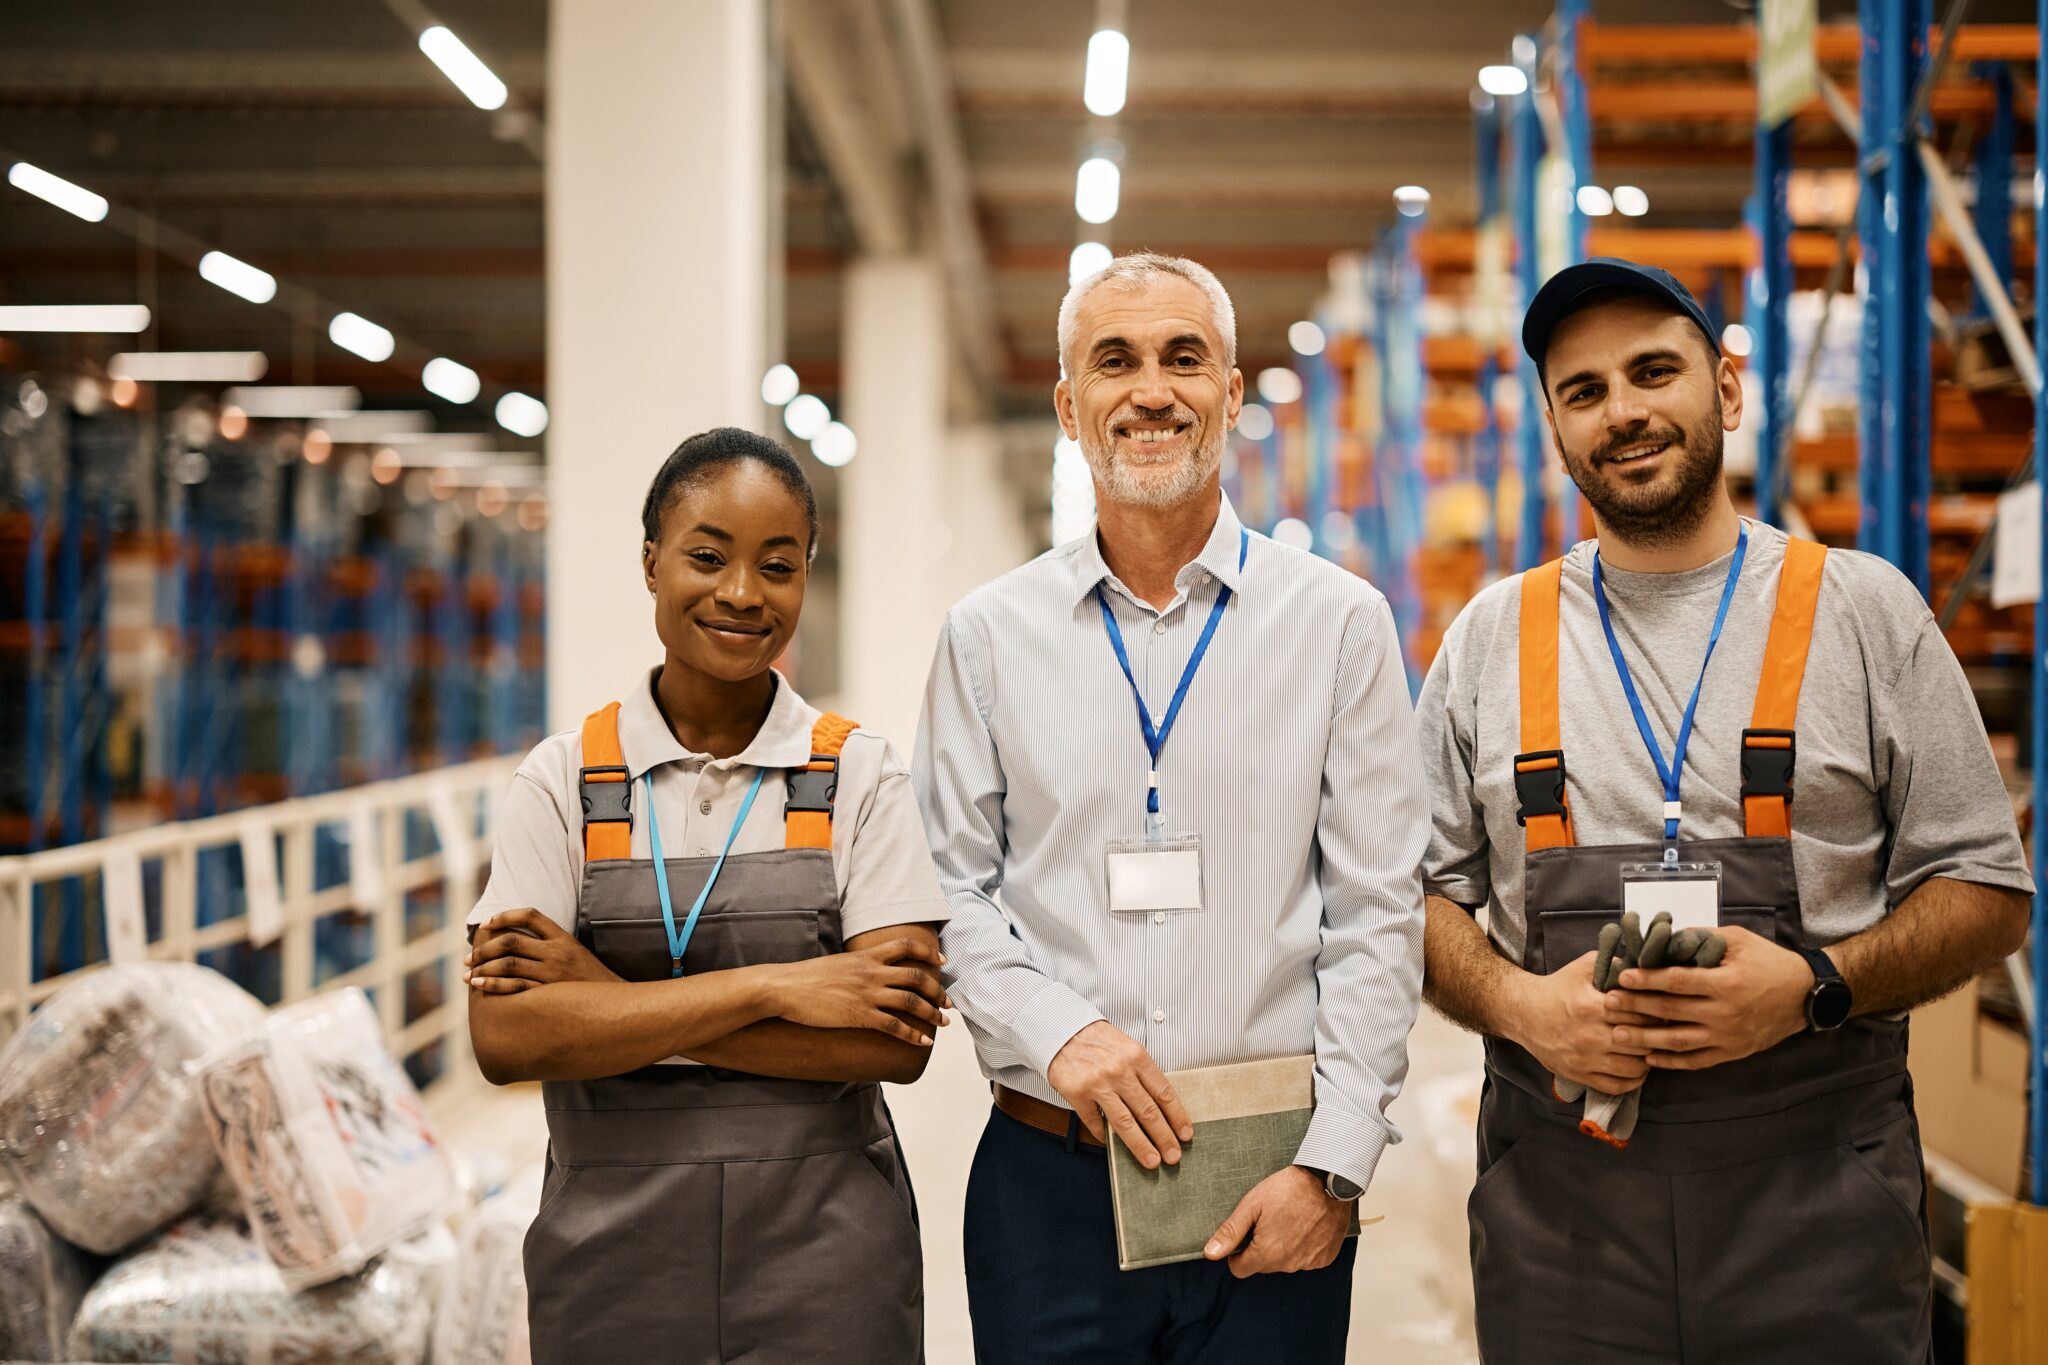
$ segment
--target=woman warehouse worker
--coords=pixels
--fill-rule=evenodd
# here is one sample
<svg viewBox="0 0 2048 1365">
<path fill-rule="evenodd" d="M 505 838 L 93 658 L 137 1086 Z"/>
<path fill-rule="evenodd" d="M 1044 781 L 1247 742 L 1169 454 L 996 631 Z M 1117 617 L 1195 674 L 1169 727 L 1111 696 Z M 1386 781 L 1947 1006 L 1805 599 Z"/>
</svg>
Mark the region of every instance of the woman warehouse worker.
<svg viewBox="0 0 2048 1365">
<path fill-rule="evenodd" d="M 469 1017 L 477 1062 L 490 1081 L 541 1080 L 551 1144 L 540 1209 L 524 1244 L 532 1357 L 536 1365 L 811 1361 L 898 1365 L 922 1358 L 921 1257 L 913 1198 L 878 1082 L 915 1080 L 944 1017 L 935 926 L 947 917 L 905 771 L 887 741 L 810 707 L 771 667 L 796 631 L 817 531 L 815 495 L 795 458 L 768 438 L 725 427 L 688 439 L 662 465 L 644 502 L 642 563 L 664 661 L 575 730 L 545 739 L 521 765 L 502 806 L 489 884 L 471 916 Z"/>
</svg>

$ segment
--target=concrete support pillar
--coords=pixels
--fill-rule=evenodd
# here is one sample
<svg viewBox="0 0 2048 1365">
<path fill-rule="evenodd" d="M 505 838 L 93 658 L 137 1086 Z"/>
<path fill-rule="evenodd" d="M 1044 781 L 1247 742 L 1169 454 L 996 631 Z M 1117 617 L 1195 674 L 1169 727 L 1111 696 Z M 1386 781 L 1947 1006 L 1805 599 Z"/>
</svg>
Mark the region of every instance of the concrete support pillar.
<svg viewBox="0 0 2048 1365">
<path fill-rule="evenodd" d="M 548 702 L 551 727 L 569 727 L 661 657 L 639 571 L 639 513 L 646 486 L 663 458 L 686 436 L 716 425 L 758 426 L 763 419 L 758 387 L 766 360 L 769 195 L 781 149 L 770 145 L 769 47 L 764 0 L 581 0 L 551 6 L 548 109 L 547 280 L 549 385 Z"/>
<path fill-rule="evenodd" d="M 935 255 L 863 259 L 850 266 L 845 282 L 844 412 L 859 441 L 859 455 L 841 472 L 840 698 L 846 713 L 888 736 L 907 753 L 936 634 L 947 604 L 940 573 L 952 536 L 945 522 L 946 400 L 949 365 L 956 363 L 947 342 L 942 270 Z"/>
</svg>

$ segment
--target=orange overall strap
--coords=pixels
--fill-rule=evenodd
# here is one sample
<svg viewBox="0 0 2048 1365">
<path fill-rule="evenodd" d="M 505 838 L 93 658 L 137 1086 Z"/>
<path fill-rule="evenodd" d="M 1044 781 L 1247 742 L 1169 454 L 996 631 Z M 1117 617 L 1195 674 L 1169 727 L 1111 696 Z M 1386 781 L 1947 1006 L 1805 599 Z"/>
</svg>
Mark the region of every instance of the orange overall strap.
<svg viewBox="0 0 2048 1365">
<path fill-rule="evenodd" d="M 1789 838 L 1796 747 L 1794 733 L 1798 703 L 1810 647 L 1826 553 L 1825 546 L 1797 539 L 1788 539 L 1750 727 L 1744 731 L 1741 762 L 1745 831 L 1748 836 Z"/>
<path fill-rule="evenodd" d="M 1518 819 L 1525 828 L 1525 847 L 1530 850 L 1574 845 L 1575 840 L 1566 793 L 1559 710 L 1559 607 L 1563 562 L 1561 558 L 1523 573 L 1520 603 L 1520 741 L 1524 751 L 1515 757 L 1515 781 L 1519 804 Z"/>
<path fill-rule="evenodd" d="M 785 847 L 831 849 L 832 807 L 836 797 L 839 757 L 847 737 L 858 727 L 858 723 L 834 714 L 821 715 L 812 732 L 811 759 L 804 769 L 793 771 L 788 775 L 785 814 L 786 832 Z"/>
<path fill-rule="evenodd" d="M 630 858 L 631 786 L 619 743 L 618 730 L 619 703 L 615 701 L 587 716 L 582 729 L 582 767 L 579 773 L 579 790 L 583 812 L 586 861 Z"/>
</svg>

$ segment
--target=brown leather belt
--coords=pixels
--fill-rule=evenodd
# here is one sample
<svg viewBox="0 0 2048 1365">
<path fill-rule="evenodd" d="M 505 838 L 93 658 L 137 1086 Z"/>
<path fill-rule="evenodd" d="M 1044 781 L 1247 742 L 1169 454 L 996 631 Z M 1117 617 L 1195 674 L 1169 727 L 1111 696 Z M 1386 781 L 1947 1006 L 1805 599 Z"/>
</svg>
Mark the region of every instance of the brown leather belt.
<svg viewBox="0 0 2048 1365">
<path fill-rule="evenodd" d="M 1065 1140 L 1075 1117 L 1072 1111 L 995 1083 L 993 1087 L 995 1107 L 1008 1116 L 1026 1125 Z M 1077 1129 L 1080 1144 L 1093 1148 L 1101 1148 L 1105 1145 L 1093 1137 L 1084 1125 Z"/>
</svg>

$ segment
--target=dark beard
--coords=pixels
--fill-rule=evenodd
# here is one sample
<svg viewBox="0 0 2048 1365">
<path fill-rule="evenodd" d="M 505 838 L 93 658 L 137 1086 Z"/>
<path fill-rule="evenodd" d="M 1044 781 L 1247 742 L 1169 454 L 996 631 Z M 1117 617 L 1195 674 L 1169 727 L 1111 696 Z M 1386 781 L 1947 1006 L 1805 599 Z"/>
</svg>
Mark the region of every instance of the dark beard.
<svg viewBox="0 0 2048 1365">
<path fill-rule="evenodd" d="M 1674 451 L 1680 456 L 1677 482 L 1667 490 L 1640 490 L 1627 487 L 1612 488 L 1591 475 L 1607 452 L 1657 437 L 1658 433 L 1645 432 L 1612 441 L 1589 461 L 1564 453 L 1565 469 L 1597 515 L 1603 528 L 1624 542 L 1643 549 L 1660 549 L 1684 542 L 1700 527 L 1713 505 L 1723 470 L 1724 435 L 1718 409 L 1710 411 L 1688 430 L 1672 430 Z"/>
</svg>

